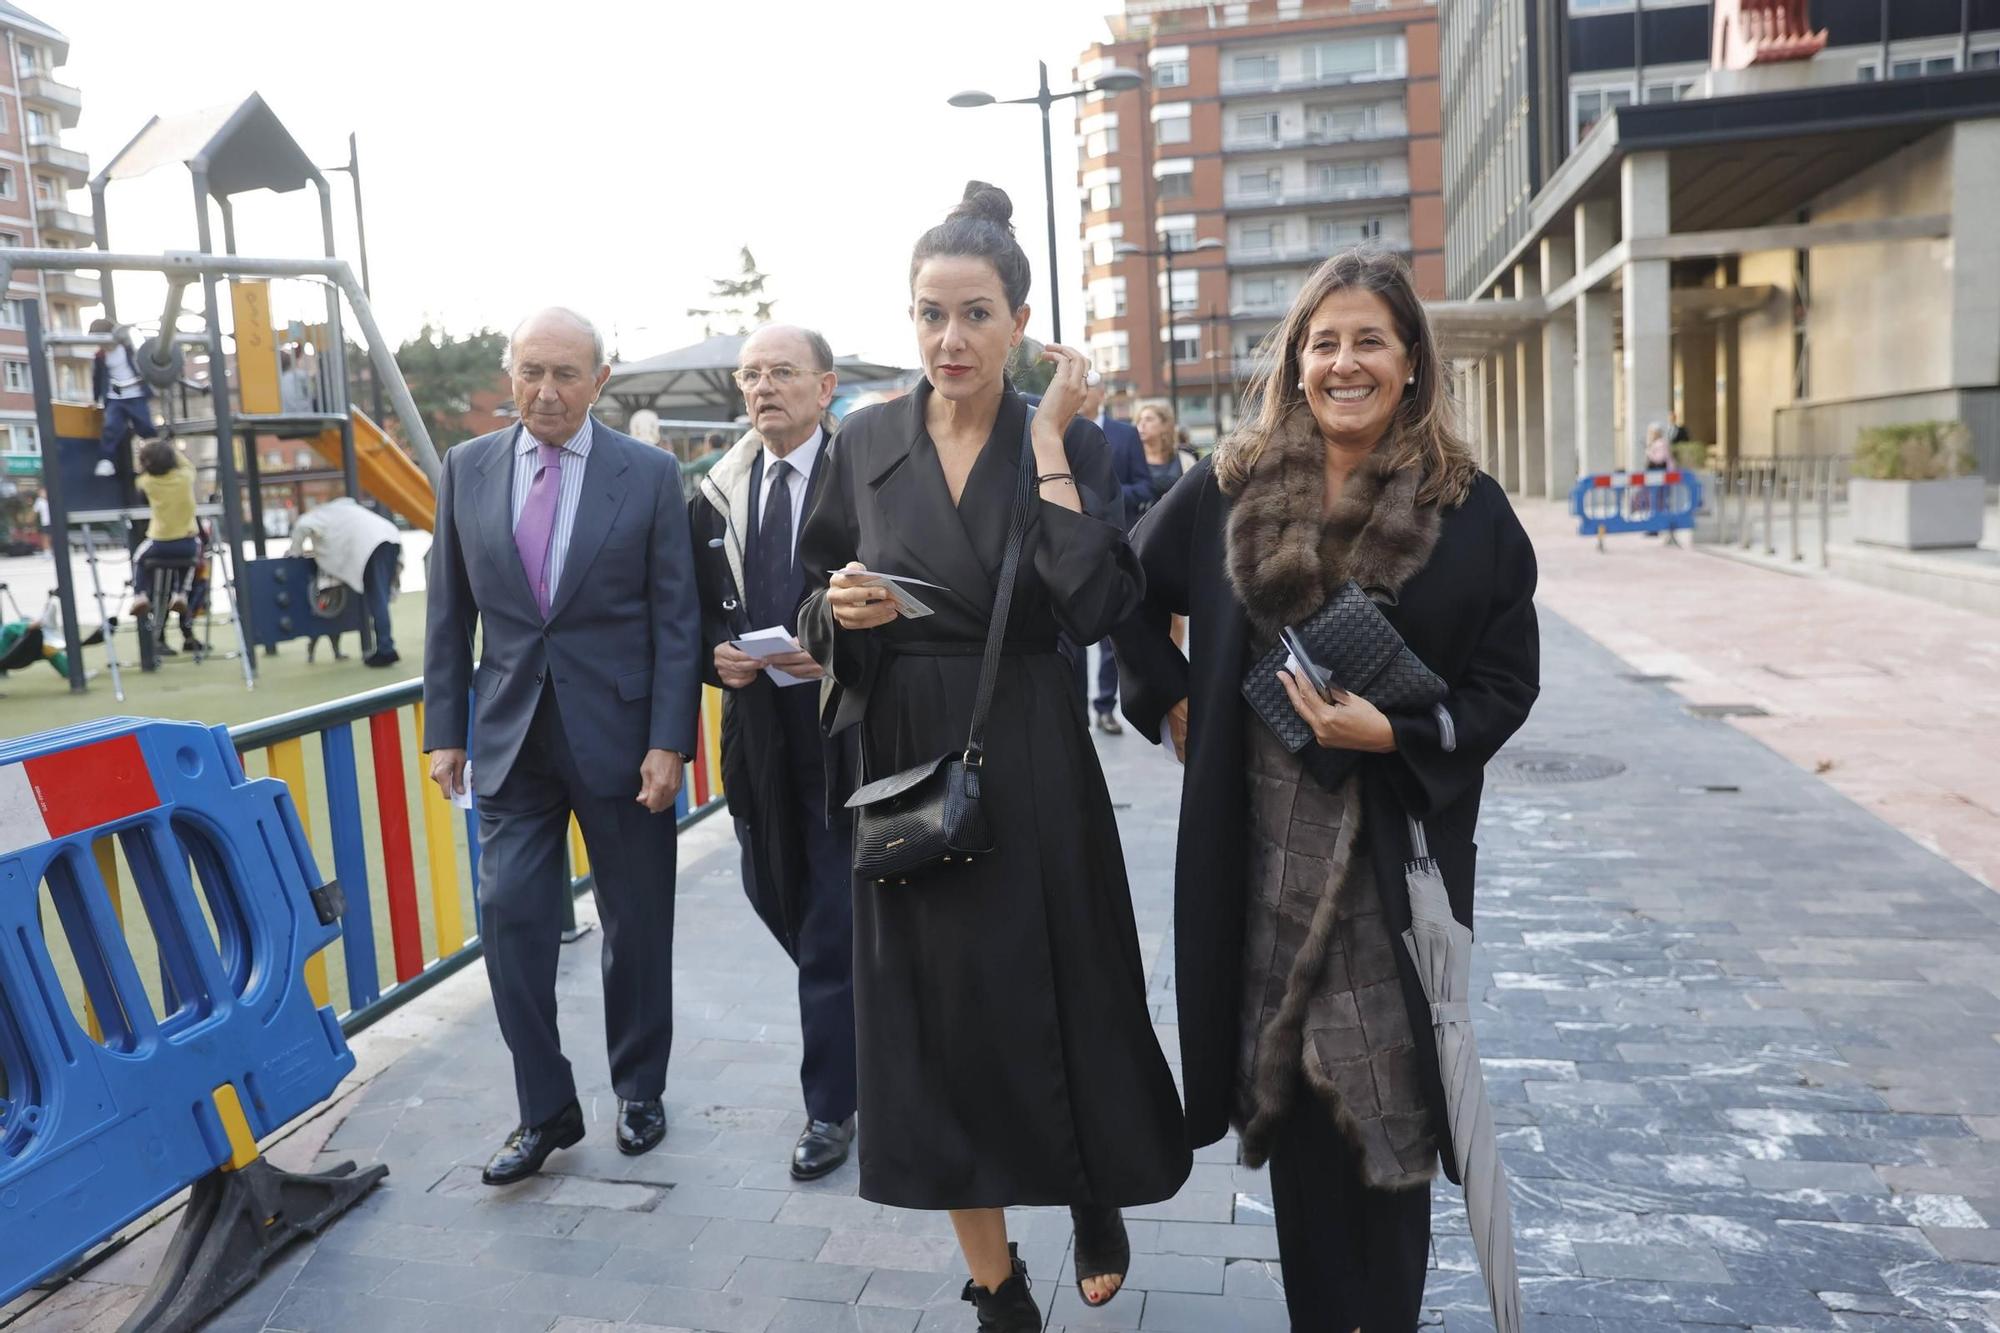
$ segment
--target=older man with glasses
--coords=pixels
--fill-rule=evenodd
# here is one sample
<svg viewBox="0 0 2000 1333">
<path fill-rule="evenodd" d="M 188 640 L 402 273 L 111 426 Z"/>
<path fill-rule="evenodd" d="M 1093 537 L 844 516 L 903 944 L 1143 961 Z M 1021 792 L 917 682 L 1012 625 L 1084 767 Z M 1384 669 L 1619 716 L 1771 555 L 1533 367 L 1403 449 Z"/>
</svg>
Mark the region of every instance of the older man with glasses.
<svg viewBox="0 0 2000 1333">
<path fill-rule="evenodd" d="M 791 1174 L 802 1181 L 826 1175 L 847 1160 L 854 1131 L 856 1088 L 849 819 L 841 804 L 852 784 L 851 742 L 828 740 L 818 726 L 822 667 L 796 645 L 796 614 L 807 584 L 797 558 L 798 535 L 825 476 L 832 442 L 827 414 L 837 382 L 827 341 L 811 330 L 771 324 L 756 331 L 744 342 L 735 374 L 753 429 L 703 477 L 689 503 L 709 679 L 725 691 L 722 737 L 723 784 L 739 836 L 746 893 L 759 916 L 796 963 L 804 1051 L 800 1073 L 807 1121 L 793 1152 Z M 736 645 L 760 636 L 754 655 Z"/>
</svg>

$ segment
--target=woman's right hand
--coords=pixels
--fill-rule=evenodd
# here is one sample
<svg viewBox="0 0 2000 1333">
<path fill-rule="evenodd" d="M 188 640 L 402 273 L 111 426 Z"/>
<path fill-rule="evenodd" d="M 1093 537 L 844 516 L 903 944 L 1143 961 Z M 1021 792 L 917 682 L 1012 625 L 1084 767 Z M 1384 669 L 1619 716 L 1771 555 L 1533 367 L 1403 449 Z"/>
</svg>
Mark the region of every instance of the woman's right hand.
<svg viewBox="0 0 2000 1333">
<path fill-rule="evenodd" d="M 843 570 L 830 576 L 827 600 L 838 627 L 849 630 L 869 629 L 890 623 L 899 614 L 888 590 L 879 586 L 862 586 L 851 576 L 868 574 L 866 567 L 859 562 L 850 562 Z"/>
<path fill-rule="evenodd" d="M 1166 725 L 1174 747 L 1176 757 L 1184 764 L 1186 760 L 1188 728 L 1189 699 L 1184 698 L 1172 707 L 1166 715 Z"/>
</svg>

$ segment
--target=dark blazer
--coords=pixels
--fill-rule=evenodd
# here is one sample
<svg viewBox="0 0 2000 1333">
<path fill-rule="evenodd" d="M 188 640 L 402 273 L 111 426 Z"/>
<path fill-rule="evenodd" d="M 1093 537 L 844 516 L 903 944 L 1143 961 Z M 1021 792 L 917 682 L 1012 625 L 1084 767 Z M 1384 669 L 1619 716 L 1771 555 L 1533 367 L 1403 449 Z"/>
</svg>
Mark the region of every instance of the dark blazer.
<svg viewBox="0 0 2000 1333">
<path fill-rule="evenodd" d="M 1134 423 L 1104 415 L 1098 422 L 1104 433 L 1110 452 L 1113 470 L 1119 483 L 1127 524 L 1135 522 L 1138 516 L 1154 499 L 1142 441 Z"/>
<path fill-rule="evenodd" d="M 1124 711 L 1136 728 L 1157 742 L 1168 709 L 1189 699 L 1188 767 L 1183 786 L 1176 875 L 1176 980 L 1188 1129 L 1194 1146 L 1215 1142 L 1227 1131 L 1237 1062 L 1247 862 L 1247 708 L 1240 690 L 1250 663 L 1250 624 L 1226 572 L 1227 521 L 1232 502 L 1217 486 L 1211 457 L 1191 470 L 1140 520 L 1132 539 L 1147 579 L 1143 611 L 1115 633 Z M 1485 763 L 1524 720 L 1539 688 L 1539 640 L 1533 600 L 1537 572 L 1533 550 L 1498 483 L 1481 474 L 1464 504 L 1444 512 L 1430 559 L 1383 611 L 1417 655 L 1446 681 L 1456 747 L 1448 751 L 1432 714 L 1391 716 L 1398 747 L 1394 754 L 1361 756 L 1363 829 L 1391 930 L 1399 936 L 1411 918 L 1403 869 L 1410 854 L 1405 812 L 1424 820 L 1430 849 L 1440 864 L 1457 918 L 1472 925 L 1475 833 Z M 1442 1104 L 1429 1011 L 1409 958 L 1397 953 L 1447 1174 L 1457 1180 Z M 1170 613 L 1189 617 L 1191 657 L 1184 657 L 1165 632 Z"/>
<path fill-rule="evenodd" d="M 636 793 L 641 762 L 651 748 L 693 754 L 701 680 L 699 620 L 678 465 L 673 455 L 593 422 L 592 445 L 571 540 L 546 622 L 540 614 L 514 544 L 511 499 L 517 425 L 458 445 L 445 454 L 428 572 L 424 749 L 471 746 L 475 792 L 490 797 L 506 779 L 551 673 L 571 752 L 594 794 L 606 797 Z M 475 668 L 472 649 L 475 624 L 482 629 L 482 650 Z M 476 714 L 468 718 L 468 692 L 478 694 Z"/>
<path fill-rule="evenodd" d="M 781 689 L 762 675 L 741 690 L 723 688 L 714 666 L 715 648 L 723 641 L 766 626 L 750 624 L 745 597 L 748 551 L 758 539 L 757 495 L 762 471 L 763 442 L 752 432 L 696 479 L 688 505 L 700 610 L 702 669 L 708 683 L 723 689 L 721 751 L 723 789 L 731 815 L 749 824 L 752 882 L 745 887 L 752 903 L 782 941 L 795 941 L 802 909 L 798 894 L 805 851 L 801 831 L 804 819 L 828 820 L 853 790 L 855 736 L 824 740 L 815 756 L 789 755 L 777 711 L 780 698 L 806 691 L 817 701 L 821 690 L 803 685 Z M 783 765 L 801 762 L 821 764 L 829 808 L 802 812 Z M 805 493 L 803 513 L 810 514 L 829 474 L 835 439 L 824 439 Z M 796 629 L 796 607 L 806 594 L 807 574 L 801 561 L 788 627 Z"/>
</svg>

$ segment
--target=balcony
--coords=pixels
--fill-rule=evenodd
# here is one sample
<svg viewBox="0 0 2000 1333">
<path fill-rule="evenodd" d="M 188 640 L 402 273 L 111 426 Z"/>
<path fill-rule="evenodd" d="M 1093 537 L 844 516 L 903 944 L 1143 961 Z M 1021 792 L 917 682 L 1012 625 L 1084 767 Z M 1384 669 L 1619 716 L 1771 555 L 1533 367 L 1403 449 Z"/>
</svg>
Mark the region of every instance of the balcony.
<svg viewBox="0 0 2000 1333">
<path fill-rule="evenodd" d="M 102 299 L 101 283 L 99 278 L 74 272 L 49 270 L 44 273 L 47 293 L 53 298 L 67 299 L 91 304 L 100 303 Z"/>
<path fill-rule="evenodd" d="M 1276 94 L 1289 92 L 1402 81 L 1408 76 L 1405 68 L 1384 71 L 1336 72 L 1263 79 L 1222 79 L 1219 89 L 1223 97 Z"/>
<path fill-rule="evenodd" d="M 37 223 L 45 245 L 60 239 L 67 240 L 73 248 L 91 247 L 95 242 L 92 216 L 72 211 L 58 204 L 37 200 L 36 209 Z"/>
<path fill-rule="evenodd" d="M 79 120 L 83 96 L 79 89 L 57 81 L 44 74 L 34 74 L 22 79 L 20 91 L 25 102 L 33 106 L 55 112 L 62 129 L 76 128 Z"/>
<path fill-rule="evenodd" d="M 1409 257 L 1411 250 L 1408 241 L 1400 238 L 1385 239 L 1377 236 L 1354 236 L 1345 239 L 1308 242 L 1292 242 L 1280 245 L 1253 247 L 1232 245 L 1228 252 L 1228 266 L 1233 269 L 1275 266 L 1312 266 L 1331 256 L 1353 248 L 1366 246 L 1372 249 Z"/>
<path fill-rule="evenodd" d="M 1306 149 L 1393 140 L 1407 137 L 1409 132 L 1407 125 L 1392 126 L 1333 131 L 1306 131 L 1298 134 L 1239 138 L 1224 141 L 1224 154 L 1245 154 Z"/>
<path fill-rule="evenodd" d="M 29 140 L 29 158 L 31 163 L 54 172 L 71 188 L 80 188 L 88 184 L 89 160 L 87 155 L 79 151 L 64 147 L 51 138 L 37 137 Z"/>
<path fill-rule="evenodd" d="M 1224 203 L 1226 209 L 1234 211 L 1405 197 L 1411 192 L 1408 183 L 1399 182 L 1369 182 L 1341 185 L 1306 186 L 1295 190 L 1282 190 L 1262 192 L 1225 192 Z"/>
</svg>

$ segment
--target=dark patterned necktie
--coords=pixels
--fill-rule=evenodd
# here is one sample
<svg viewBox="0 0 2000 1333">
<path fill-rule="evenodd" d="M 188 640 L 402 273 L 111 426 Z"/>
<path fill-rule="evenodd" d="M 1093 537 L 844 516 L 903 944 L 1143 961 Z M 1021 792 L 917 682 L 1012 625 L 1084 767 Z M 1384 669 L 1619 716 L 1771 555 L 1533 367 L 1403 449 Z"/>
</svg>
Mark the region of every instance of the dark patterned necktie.
<svg viewBox="0 0 2000 1333">
<path fill-rule="evenodd" d="M 770 461 L 764 509 L 757 536 L 755 567 L 752 573 L 752 610 L 759 629 L 788 624 L 795 609 L 789 602 L 794 583 L 792 550 L 793 532 L 793 509 L 790 492 L 794 467 L 781 458 Z"/>
</svg>

